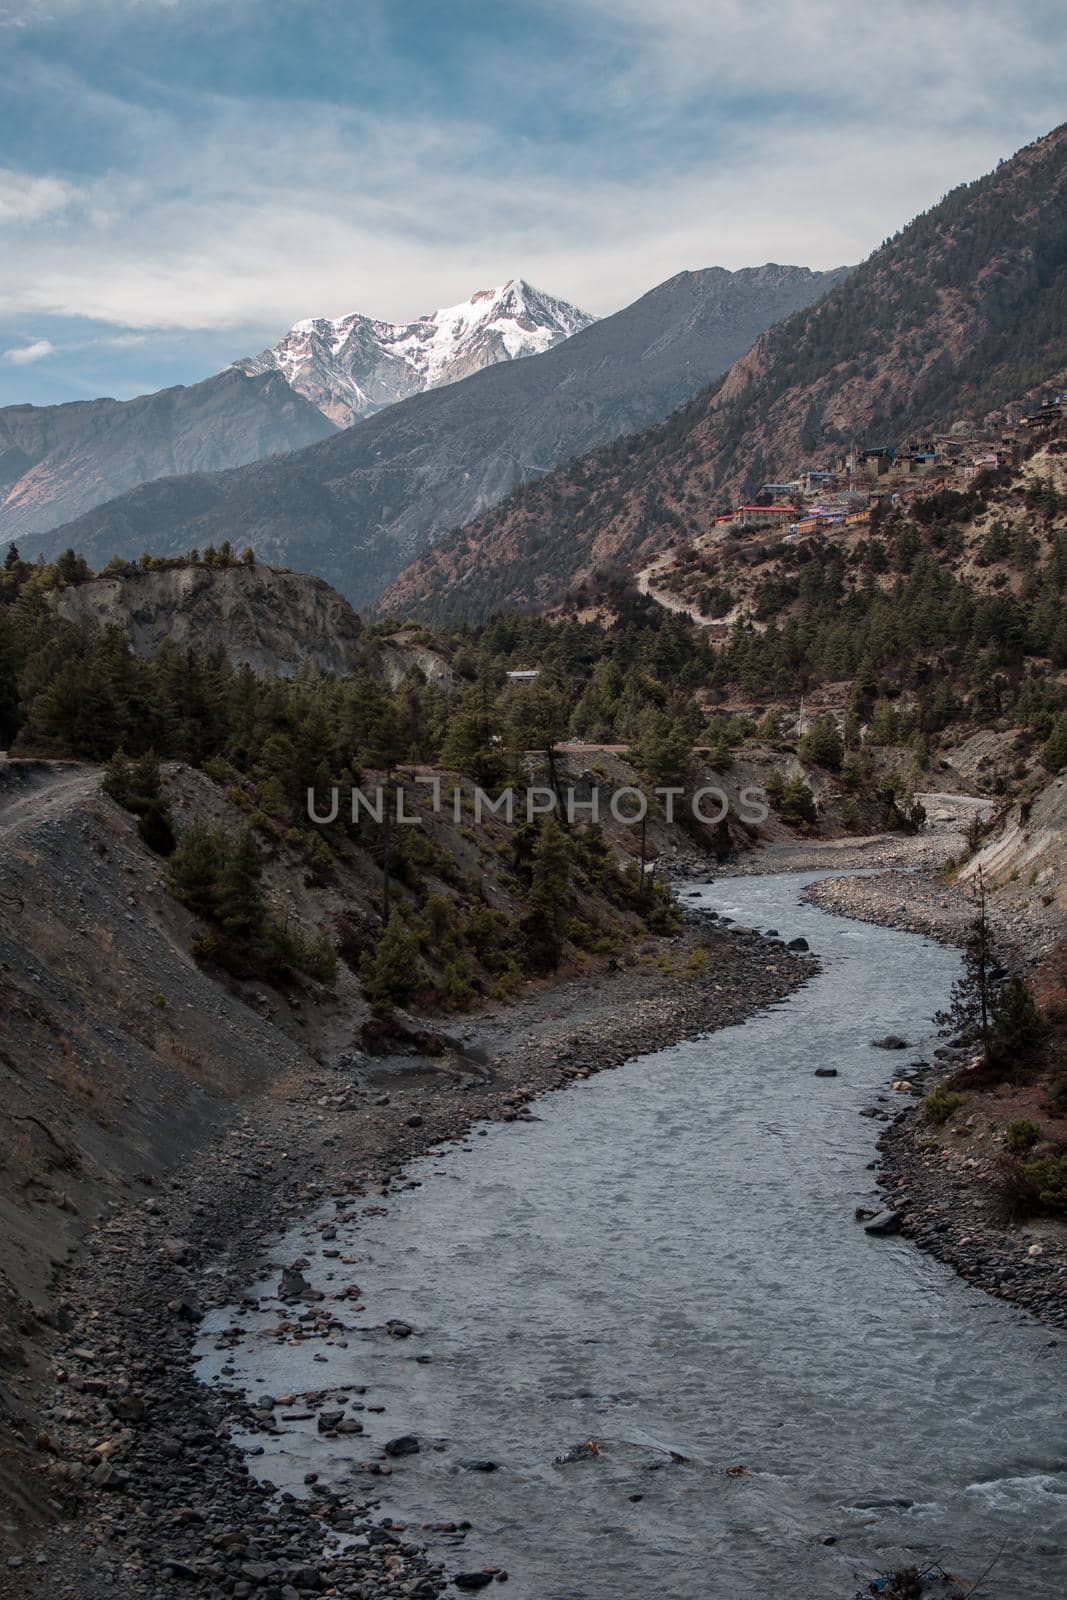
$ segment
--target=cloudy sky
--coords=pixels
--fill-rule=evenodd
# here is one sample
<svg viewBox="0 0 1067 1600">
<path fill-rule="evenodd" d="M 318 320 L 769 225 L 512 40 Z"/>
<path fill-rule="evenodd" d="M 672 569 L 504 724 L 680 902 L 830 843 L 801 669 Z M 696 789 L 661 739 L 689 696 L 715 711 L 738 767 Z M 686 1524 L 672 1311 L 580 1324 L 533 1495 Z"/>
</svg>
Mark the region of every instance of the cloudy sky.
<svg viewBox="0 0 1067 1600">
<path fill-rule="evenodd" d="M 1034 0 L 1020 8 L 978 0 L 348 0 L 0 0 L 0 404 L 131 394 L 201 377 L 275 339 L 299 317 L 357 311 L 403 320 L 518 274 L 601 315 L 683 268 L 785 261 L 823 267 L 858 259 L 941 195 L 1065 118 L 1067 11 L 1060 0 Z"/>
</svg>

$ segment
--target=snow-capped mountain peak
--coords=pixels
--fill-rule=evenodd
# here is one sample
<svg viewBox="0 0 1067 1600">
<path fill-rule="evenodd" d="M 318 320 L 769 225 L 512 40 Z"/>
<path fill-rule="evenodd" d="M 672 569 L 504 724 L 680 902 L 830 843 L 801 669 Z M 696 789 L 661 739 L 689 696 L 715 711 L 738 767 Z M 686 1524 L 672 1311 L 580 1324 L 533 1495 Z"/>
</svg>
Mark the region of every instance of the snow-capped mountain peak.
<svg viewBox="0 0 1067 1600">
<path fill-rule="evenodd" d="M 480 290 L 464 302 L 434 311 L 407 324 L 387 323 L 356 313 L 340 318 L 312 318 L 296 323 L 277 345 L 236 365 L 250 374 L 278 369 L 291 386 L 342 427 L 413 394 L 459 380 L 489 365 L 543 352 L 596 320 L 567 302 L 537 290 L 523 279 L 512 279 L 497 288 Z"/>
</svg>

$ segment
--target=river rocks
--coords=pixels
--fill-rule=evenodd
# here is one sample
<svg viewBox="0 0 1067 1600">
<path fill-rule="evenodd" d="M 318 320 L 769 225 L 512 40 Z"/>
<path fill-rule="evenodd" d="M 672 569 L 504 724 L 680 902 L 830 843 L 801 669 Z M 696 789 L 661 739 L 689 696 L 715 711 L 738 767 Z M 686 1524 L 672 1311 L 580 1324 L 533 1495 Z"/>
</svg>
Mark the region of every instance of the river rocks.
<svg viewBox="0 0 1067 1600">
<path fill-rule="evenodd" d="M 804 937 L 800 936 L 787 942 L 787 949 L 798 952 L 807 952 L 811 949 L 809 943 Z"/>
<path fill-rule="evenodd" d="M 911 1111 L 895 1122 L 881 1138 L 881 1184 L 892 1206 L 897 1196 L 907 1193 L 908 1202 L 902 1230 L 916 1245 L 940 1259 L 975 1286 L 1024 1308 L 1053 1328 L 1067 1328 L 1067 1241 L 1059 1230 L 1044 1232 L 1040 1244 L 1024 1231 L 1005 1223 L 998 1193 L 985 1164 L 943 1142 L 930 1134 L 926 1120 Z"/>
<path fill-rule="evenodd" d="M 487 1459 L 469 1459 L 458 1462 L 461 1468 L 469 1472 L 489 1474 L 499 1470 L 497 1462 Z"/>
<path fill-rule="evenodd" d="M 388 1457 L 397 1458 L 419 1453 L 421 1448 L 419 1439 L 414 1435 L 409 1434 L 399 1436 L 388 1441 L 384 1446 L 384 1452 Z"/>
<path fill-rule="evenodd" d="M 908 1049 L 908 1042 L 899 1036 L 892 1034 L 888 1034 L 882 1038 L 871 1040 L 871 1047 L 884 1050 L 893 1051 Z"/>
<path fill-rule="evenodd" d="M 870 1235 L 879 1236 L 889 1236 L 899 1232 L 902 1225 L 902 1217 L 898 1211 L 886 1210 L 876 1215 L 864 1224 L 864 1231 Z"/>
<path fill-rule="evenodd" d="M 838 1076 L 838 1069 L 831 1067 L 822 1066 L 814 1069 L 813 1075 L 822 1078 L 834 1078 Z"/>
<path fill-rule="evenodd" d="M 188 1294 L 169 1302 L 168 1307 L 172 1314 L 180 1320 L 191 1323 L 198 1323 L 204 1316 L 203 1310 L 195 1296 Z"/>
<path fill-rule="evenodd" d="M 277 1292 L 278 1299 L 285 1303 L 320 1301 L 324 1298 L 320 1291 L 314 1290 L 303 1275 L 302 1263 L 283 1269 Z"/>
<path fill-rule="evenodd" d="M 475 1591 L 489 1586 L 493 1581 L 494 1574 L 486 1571 L 471 1571 L 457 1574 L 452 1580 L 457 1588 L 466 1591 Z"/>
<path fill-rule="evenodd" d="M 145 1404 L 142 1398 L 134 1394 L 118 1395 L 107 1402 L 113 1416 L 118 1420 L 130 1423 L 140 1422 L 145 1417 Z"/>
<path fill-rule="evenodd" d="M 566 1465 L 599 1458 L 603 1453 L 601 1447 L 596 1440 L 591 1439 L 565 1450 L 554 1458 L 554 1463 L 560 1465 Z"/>
<path fill-rule="evenodd" d="M 395 1319 L 390 1319 L 385 1324 L 386 1331 L 392 1338 L 405 1339 L 411 1336 L 414 1331 L 410 1325 L 403 1320 Z"/>
</svg>

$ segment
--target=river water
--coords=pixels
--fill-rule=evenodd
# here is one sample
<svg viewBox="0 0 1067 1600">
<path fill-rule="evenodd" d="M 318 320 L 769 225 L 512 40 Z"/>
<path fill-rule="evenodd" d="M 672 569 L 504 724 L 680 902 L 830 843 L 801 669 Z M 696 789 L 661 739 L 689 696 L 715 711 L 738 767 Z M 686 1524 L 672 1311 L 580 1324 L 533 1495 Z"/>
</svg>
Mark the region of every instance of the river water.
<svg viewBox="0 0 1067 1600">
<path fill-rule="evenodd" d="M 745 1024 L 640 1059 L 539 1102 L 537 1123 L 502 1124 L 408 1168 L 422 1186 L 389 1196 L 387 1215 L 358 1218 L 326 1247 L 313 1227 L 333 1206 L 269 1247 L 272 1263 L 307 1258 L 306 1277 L 326 1292 L 356 1278 L 366 1307 L 344 1342 L 278 1343 L 260 1331 L 277 1323 L 276 1267 L 255 1287 L 266 1297 L 236 1348 L 220 1355 L 211 1334 L 233 1322 L 232 1310 L 205 1325 L 200 1376 L 260 1395 L 366 1384 L 363 1438 L 321 1439 L 313 1421 L 285 1423 L 252 1468 L 300 1494 L 305 1472 L 381 1502 L 379 1514 L 419 1523 L 469 1519 L 473 1526 L 462 1551 L 430 1542 L 451 1573 L 489 1564 L 507 1567 L 513 1600 L 847 1600 L 878 1570 L 933 1558 L 973 1580 L 1005 1546 L 982 1594 L 1048 1600 L 1067 1592 L 1067 1448 L 1063 1402 L 1066 1349 L 1033 1319 L 974 1290 L 902 1239 L 871 1239 L 852 1218 L 856 1204 L 871 1200 L 877 1123 L 857 1115 L 885 1092 L 889 1076 L 935 1045 L 931 1021 L 960 969 L 957 954 L 915 936 L 835 917 L 799 902 L 814 874 L 719 880 L 685 902 L 808 939 L 825 967 L 810 986 Z M 416 1433 L 423 1447 L 380 1480 L 360 1469 L 391 1436 Z M 600 1457 L 560 1466 L 553 1458 L 588 1438 L 600 1443 Z M 370 1330 L 392 1317 L 410 1322 L 417 1334 L 401 1341 Z M 891 1056 L 869 1042 L 899 1032 L 914 1048 Z M 464 1469 L 471 1458 L 496 1462 L 492 1474 Z M 350 1267 L 322 1255 L 325 1247 L 359 1259 Z M 820 1064 L 838 1067 L 837 1079 L 813 1078 Z"/>
</svg>

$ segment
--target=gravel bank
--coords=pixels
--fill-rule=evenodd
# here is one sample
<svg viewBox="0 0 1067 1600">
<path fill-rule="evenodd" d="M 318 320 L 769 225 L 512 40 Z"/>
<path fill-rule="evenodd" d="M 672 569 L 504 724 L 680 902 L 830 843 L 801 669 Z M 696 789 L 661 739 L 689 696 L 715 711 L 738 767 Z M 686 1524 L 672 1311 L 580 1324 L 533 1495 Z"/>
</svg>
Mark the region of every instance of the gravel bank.
<svg viewBox="0 0 1067 1600">
<path fill-rule="evenodd" d="M 794 991 L 817 970 L 817 961 L 750 934 L 702 928 L 651 946 L 636 965 L 586 975 L 471 1021 L 446 1072 L 394 1059 L 353 1055 L 339 1068 L 290 1073 L 263 1099 L 237 1113 L 193 1171 L 155 1183 L 145 1176 L 141 1201 L 118 1209 L 93 1231 L 78 1269 L 66 1271 L 50 1360 L 55 1390 L 42 1406 L 37 1444 L 41 1473 L 61 1524 L 47 1540 L 0 1571 L 0 1592 L 58 1600 L 150 1600 L 179 1591 L 206 1600 L 291 1600 L 323 1592 L 343 1597 L 435 1596 L 463 1573 L 461 1527 L 451 1574 L 427 1562 L 417 1530 L 382 1521 L 364 1487 L 345 1495 L 309 1488 L 309 1499 L 274 1501 L 251 1480 L 228 1432 L 243 1417 L 238 1397 L 198 1386 L 190 1371 L 192 1341 L 205 1308 L 237 1300 L 248 1283 L 262 1238 L 333 1195 L 345 1205 L 386 1204 L 408 1161 L 486 1119 L 521 1117 L 539 1095 L 699 1033 L 734 1024 Z M 346 1327 L 320 1324 L 315 1309 L 293 1307 L 302 1337 L 344 1338 Z M 708 952 L 698 972 L 689 971 L 688 956 L 698 942 Z M 459 1585 L 473 1589 L 503 1576 L 482 1572 Z"/>
<path fill-rule="evenodd" d="M 1052 1328 L 1067 1329 L 1067 1227 L 1045 1218 L 1020 1227 L 1006 1225 L 996 1185 L 997 1135 L 978 1118 L 962 1135 L 938 1135 L 930 1129 L 918 1107 L 905 1111 L 884 1133 L 879 1144 L 880 1158 L 878 1176 L 888 1207 L 901 1215 L 901 1233 L 979 1288 L 1024 1309 Z"/>
<path fill-rule="evenodd" d="M 928 872 L 891 870 L 866 877 L 837 877 L 811 885 L 802 895 L 806 901 L 836 914 L 920 934 L 946 944 L 961 945 L 977 912 L 967 885 L 956 885 Z M 1054 932 L 1037 926 L 1024 915 L 1002 906 L 992 897 L 987 898 L 987 915 L 1001 959 L 1011 970 L 1024 970 L 1040 961 L 1056 941 Z"/>
</svg>

